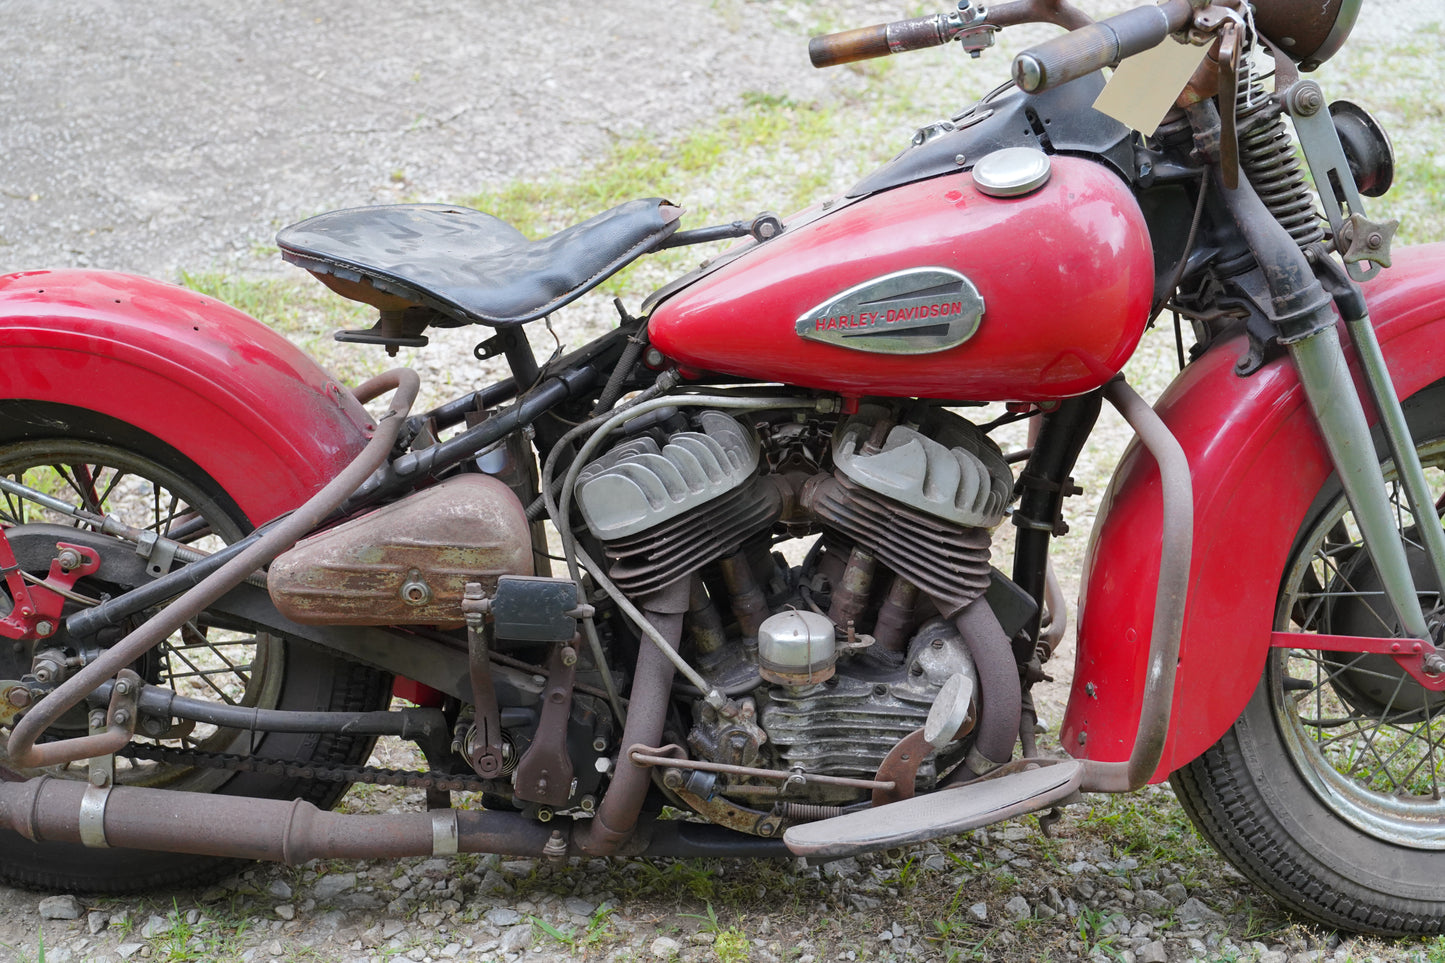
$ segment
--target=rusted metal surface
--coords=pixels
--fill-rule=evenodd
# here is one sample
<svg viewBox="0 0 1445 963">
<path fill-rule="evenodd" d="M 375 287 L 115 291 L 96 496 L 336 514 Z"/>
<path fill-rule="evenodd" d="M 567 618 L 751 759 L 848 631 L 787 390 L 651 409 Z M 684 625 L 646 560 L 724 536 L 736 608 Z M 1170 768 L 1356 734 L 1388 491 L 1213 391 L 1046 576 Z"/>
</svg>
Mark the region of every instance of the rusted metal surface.
<svg viewBox="0 0 1445 963">
<path fill-rule="evenodd" d="M 800 784 L 830 785 L 869 790 L 892 789 L 893 784 L 876 780 L 841 777 L 791 770 L 776 770 L 716 763 L 684 758 L 679 747 L 653 748 L 634 744 L 629 748 L 628 759 L 638 765 L 667 767 L 733 775 L 742 778 L 759 778 L 785 782 L 796 781 Z"/>
<path fill-rule="evenodd" d="M 594 817 L 586 826 L 579 829 L 574 837 L 579 848 L 590 855 L 609 855 L 615 853 L 636 828 L 651 780 L 652 768 L 635 762 L 627 756 L 626 749 L 634 745 L 652 746 L 659 742 L 667 714 L 671 684 L 677 669 L 657 645 L 644 641 L 640 647 L 633 679 L 627 717 L 619 745 L 625 749 L 617 758 L 614 774 Z M 683 577 L 644 602 L 645 614 L 663 637 L 675 649 L 682 632 L 682 622 L 689 605 L 689 580 Z"/>
<path fill-rule="evenodd" d="M 578 832 L 578 846 L 591 855 L 610 855 L 627 839 L 636 825 L 651 778 L 651 769 L 624 756 L 619 758 L 613 778 L 591 823 Z M 665 720 L 669 693 L 675 668 L 656 646 L 644 643 L 640 648 L 626 722 L 621 745 L 652 744 L 658 741 Z M 681 613 L 656 622 L 658 628 L 671 639 L 680 634 Z"/>
<path fill-rule="evenodd" d="M 744 555 L 738 551 L 721 558 L 718 566 L 727 588 L 731 607 L 736 618 L 742 635 L 747 638 L 756 638 L 761 624 L 770 614 L 765 597 Z"/>
<path fill-rule="evenodd" d="M 463 852 L 488 852 L 524 856 L 540 856 L 557 826 L 545 826 L 511 813 L 449 810 L 381 815 L 350 815 L 325 812 L 304 801 L 271 800 L 119 786 L 89 806 L 106 846 L 274 861 L 295 865 L 319 858 L 358 859 L 394 858 Z M 0 826 L 37 842 L 82 842 L 82 816 L 88 784 L 42 777 L 24 782 L 0 784 Z"/>
<path fill-rule="evenodd" d="M 473 728 L 465 735 L 464 755 L 475 772 L 484 778 L 494 778 L 501 774 L 505 759 L 505 749 L 490 660 L 488 633 L 485 618 L 489 605 L 480 583 L 468 582 L 464 589 L 463 607 L 467 624 L 469 655 L 469 674 L 473 712 Z"/>
<path fill-rule="evenodd" d="M 233 797 L 134 787 L 117 787 L 99 795 L 87 783 L 43 777 L 18 781 L 10 770 L 0 769 L 0 829 L 13 831 L 33 841 L 82 843 L 85 824 L 100 836 L 92 841 L 112 847 L 275 861 L 296 865 L 316 858 L 371 859 L 481 852 L 535 858 L 560 848 L 564 853 L 579 854 L 570 823 L 564 820 L 541 824 L 513 812 L 448 810 L 380 815 L 326 813 L 306 802 Z M 626 848 L 627 855 L 690 856 L 786 856 L 780 844 L 729 832 L 713 825 L 648 822 Z"/>
<path fill-rule="evenodd" d="M 691 808 L 711 823 L 751 835 L 767 837 L 778 835 L 784 827 L 766 811 L 756 810 L 738 804 L 719 795 L 703 795 L 689 790 L 687 778 L 682 770 L 674 768 L 664 771 L 664 784 Z"/>
<path fill-rule="evenodd" d="M 695 574 L 690 581 L 690 607 L 685 620 L 686 639 L 692 652 L 704 656 L 718 652 L 726 645 L 727 639 L 721 617 L 709 596 L 701 577 Z"/>
<path fill-rule="evenodd" d="M 279 611 L 297 623 L 367 625 L 460 623 L 463 590 L 468 581 L 477 581 L 490 593 L 501 575 L 531 575 L 531 533 L 520 501 L 504 483 L 488 475 L 463 474 L 303 541 L 272 563 L 268 578 L 269 592 Z"/>
<path fill-rule="evenodd" d="M 970 765 L 979 765 L 975 753 L 995 765 L 1007 763 L 1011 758 L 1018 735 L 1022 709 L 1022 690 L 1017 667 L 1009 641 L 987 601 L 980 599 L 963 610 L 954 621 L 967 646 L 977 675 L 981 703 L 975 750 L 970 756 Z"/>
<path fill-rule="evenodd" d="M 916 623 L 915 610 L 918 594 L 918 588 L 902 576 L 895 576 L 877 615 L 873 633 L 876 645 L 887 651 L 901 653 L 905 650 L 910 628 Z"/>
<path fill-rule="evenodd" d="M 911 733 L 899 742 L 884 760 L 878 771 L 879 783 L 892 783 L 891 789 L 874 789 L 871 802 L 875 807 L 909 798 L 915 794 L 917 774 L 920 765 L 933 748 L 925 738 L 924 729 L 920 728 Z"/>
<path fill-rule="evenodd" d="M 118 675 L 105 716 L 105 727 L 86 736 L 55 742 L 43 743 L 32 748 L 22 756 L 11 753 L 11 764 L 23 768 L 36 768 L 62 764 L 80 759 L 92 759 L 111 755 L 127 743 L 134 733 L 137 720 L 137 699 L 143 683 L 136 673 L 125 668 Z"/>
<path fill-rule="evenodd" d="M 573 643 L 556 645 L 551 656 L 540 716 L 531 744 L 517 765 L 513 782 L 515 795 L 522 800 L 558 807 L 566 805 L 572 797 L 573 766 L 567 747 L 568 728 L 576 671 L 578 636 Z"/>
<path fill-rule="evenodd" d="M 841 581 L 834 588 L 828 616 L 837 626 L 846 628 L 858 618 L 867 607 L 870 600 L 876 561 L 873 555 L 861 548 L 854 548 L 851 553 Z"/>
<path fill-rule="evenodd" d="M 97 687 L 158 644 L 326 518 L 379 467 L 385 463 L 419 389 L 419 377 L 408 369 L 394 369 L 369 381 L 365 387 L 389 385 L 397 389 L 387 412 L 378 420 L 376 433 L 354 460 L 302 506 L 291 513 L 166 608 L 126 636 L 37 704 L 13 729 L 7 746 L 11 765 L 19 769 L 38 765 L 34 749 L 41 734 Z M 95 754 L 84 738 L 46 743 L 45 756 L 62 762 L 83 759 Z"/>
</svg>

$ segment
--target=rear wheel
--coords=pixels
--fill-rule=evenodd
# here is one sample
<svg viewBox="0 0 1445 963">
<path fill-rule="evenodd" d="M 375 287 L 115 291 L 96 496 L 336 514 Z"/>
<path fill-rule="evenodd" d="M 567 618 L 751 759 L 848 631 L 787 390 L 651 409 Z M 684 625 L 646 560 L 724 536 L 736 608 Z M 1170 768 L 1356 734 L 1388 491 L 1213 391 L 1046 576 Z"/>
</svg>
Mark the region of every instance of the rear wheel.
<svg viewBox="0 0 1445 963">
<path fill-rule="evenodd" d="M 241 536 L 248 526 L 240 511 L 204 472 L 173 450 L 135 428 L 68 408 L 36 419 L 28 408 L 29 419 L 11 421 L 0 439 L 0 474 L 80 507 L 117 516 L 134 526 L 167 535 L 203 551 L 212 551 Z M 276 636 L 219 628 L 202 614 L 132 666 L 149 682 L 170 687 L 187 696 L 243 706 L 278 709 L 355 711 L 385 707 L 389 680 L 383 674 Z M 0 880 L 16 884 L 90 892 L 122 892 L 215 877 L 236 864 L 213 858 L 32 843 L 15 834 L 0 832 Z M 228 753 L 333 765 L 354 765 L 366 761 L 372 739 L 298 734 L 257 734 L 216 726 L 179 726 L 136 742 L 176 752 Z M 122 753 L 115 760 L 115 783 L 272 798 L 303 798 L 327 809 L 346 791 L 345 783 L 307 781 L 203 767 L 180 760 L 126 759 Z M 0 495 L 0 525 L 63 524 L 69 520 L 7 495 Z M 0 678 L 19 679 L 29 668 L 33 647 L 0 646 Z M 45 738 L 82 735 L 87 725 L 83 705 L 62 718 Z M 81 600 L 127 589 L 81 579 L 75 593 Z M 84 763 L 44 770 L 57 778 L 86 779 Z M 64 423 L 65 435 L 44 437 L 43 426 Z M 0 611 L 9 609 L 9 597 L 0 589 Z M 0 732 L 0 767 L 6 764 Z M 40 775 L 40 771 L 19 771 L 22 777 Z"/>
<path fill-rule="evenodd" d="M 1438 933 L 1445 923 L 1445 694 L 1426 691 L 1387 656 L 1346 652 L 1272 649 L 1259 685 L 1239 720 L 1214 747 L 1171 777 L 1177 794 L 1197 826 L 1237 868 L 1291 909 L 1334 927 L 1390 935 Z M 1324 487 L 1300 532 L 1280 586 L 1275 625 L 1278 630 L 1338 635 L 1395 636 L 1401 633 L 1336 479 Z M 1407 401 L 1405 408 L 1434 497 L 1445 491 L 1445 393 L 1438 386 Z M 1430 566 L 1391 462 L 1382 465 L 1416 580 L 1426 615 L 1433 625 L 1445 618 Z"/>
</svg>

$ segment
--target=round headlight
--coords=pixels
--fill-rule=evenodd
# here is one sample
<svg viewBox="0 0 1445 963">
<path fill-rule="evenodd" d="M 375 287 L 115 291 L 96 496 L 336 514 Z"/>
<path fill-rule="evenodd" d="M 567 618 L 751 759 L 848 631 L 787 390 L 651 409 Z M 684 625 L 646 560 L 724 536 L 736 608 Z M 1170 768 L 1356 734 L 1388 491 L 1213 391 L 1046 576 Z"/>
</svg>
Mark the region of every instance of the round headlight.
<svg viewBox="0 0 1445 963">
<path fill-rule="evenodd" d="M 1315 69 L 1337 52 L 1346 40 L 1358 15 L 1363 0 L 1255 0 L 1254 22 L 1262 35 L 1307 71 Z"/>
</svg>

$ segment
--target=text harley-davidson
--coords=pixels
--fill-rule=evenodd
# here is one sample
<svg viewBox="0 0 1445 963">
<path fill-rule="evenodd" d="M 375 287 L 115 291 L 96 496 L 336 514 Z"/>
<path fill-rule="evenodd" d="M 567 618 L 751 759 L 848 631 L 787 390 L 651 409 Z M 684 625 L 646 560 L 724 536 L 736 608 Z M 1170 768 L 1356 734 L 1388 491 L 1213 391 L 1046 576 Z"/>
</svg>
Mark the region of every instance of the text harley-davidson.
<svg viewBox="0 0 1445 963">
<path fill-rule="evenodd" d="M 1242 872 L 1294 911 L 1332 926 L 1397 935 L 1445 930 L 1445 801 L 1441 800 L 1445 446 L 1445 246 L 1389 252 L 1393 224 L 1368 220 L 1361 199 L 1389 188 L 1393 155 L 1376 122 L 1303 76 L 1345 42 L 1361 0 L 1168 0 L 1095 23 L 1063 0 L 1010 0 L 814 39 L 817 66 L 956 41 L 977 56 L 1004 26 L 1046 21 L 1070 30 L 1016 57 L 1012 81 L 952 120 L 926 127 L 898 157 L 848 190 L 794 216 L 681 230 L 679 207 L 636 199 L 539 241 L 480 211 L 420 203 L 327 212 L 280 232 L 282 254 L 339 293 L 379 309 L 376 326 L 337 337 L 394 348 L 424 344 L 427 326 L 487 325 L 479 354 L 504 354 L 513 377 L 415 415 L 416 375 L 401 369 L 345 390 L 274 332 L 220 302 L 153 281 L 97 271 L 28 272 L 0 278 L 0 636 L 0 881 L 90 891 L 170 884 L 224 871 L 227 857 L 297 861 L 486 851 L 552 857 L 640 854 L 835 857 L 906 845 L 1168 778 L 1197 825 Z M 1138 435 L 1116 470 L 1086 561 L 1073 688 L 1056 755 L 1036 748 L 1030 692 L 1064 631 L 1064 605 L 1048 563 L 1073 465 L 1105 400 Z M 652 250 L 733 238 L 727 251 L 652 295 L 608 335 L 547 363 L 534 358 L 523 330 Z M 1152 410 L 1118 376 L 1151 319 L 1167 309 L 1193 325 L 1193 358 Z M 1139 133 L 1094 105 L 1106 83 L 1123 83 L 1146 51 L 1194 72 Z M 326 812 L 352 782 L 401 783 L 427 790 L 427 811 L 347 816 Z M 404 774 L 365 765 L 378 735 L 415 742 L 427 765 Z M 1005 456 L 989 432 L 1027 417 L 1031 446 Z M 1012 572 L 990 566 L 991 543 L 1012 532 Z M 1009 414 L 978 424 L 959 413 L 1006 401 Z M 669 805 L 699 818 L 658 820 Z"/>
</svg>

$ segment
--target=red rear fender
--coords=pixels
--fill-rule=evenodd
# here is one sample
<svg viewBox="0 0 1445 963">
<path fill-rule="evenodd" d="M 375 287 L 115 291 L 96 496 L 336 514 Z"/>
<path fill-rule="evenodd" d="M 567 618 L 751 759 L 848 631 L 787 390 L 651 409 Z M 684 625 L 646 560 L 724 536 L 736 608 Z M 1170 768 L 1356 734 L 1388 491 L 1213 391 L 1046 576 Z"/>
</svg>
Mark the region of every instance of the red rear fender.
<svg viewBox="0 0 1445 963">
<path fill-rule="evenodd" d="M 1258 682 L 1268 648 L 1277 595 L 1287 556 L 1306 514 L 1332 469 L 1290 362 L 1280 358 L 1246 379 L 1231 370 L 1245 345 L 1242 339 L 1219 345 L 1188 367 L 1167 390 L 1155 408 L 1185 448 L 1194 482 L 1196 528 L 1171 728 L 1156 782 L 1204 751 L 1235 721 Z M 1113 761 L 1128 758 L 1139 716 L 1160 556 L 1160 483 L 1153 460 L 1135 443 L 1121 461 L 1100 509 L 1086 564 L 1073 690 L 1060 738 L 1076 756 Z M 1445 376 L 1445 244 L 1398 251 L 1394 266 L 1365 287 L 1371 312 L 1398 394 L 1408 396 Z"/>
<path fill-rule="evenodd" d="M 0 398 L 78 407 L 124 421 L 169 444 L 208 473 L 255 523 L 293 508 L 325 483 L 360 450 L 370 431 L 366 414 L 349 393 L 289 342 L 254 319 L 210 297 L 157 281 L 105 271 L 27 272 L 0 277 Z"/>
</svg>

